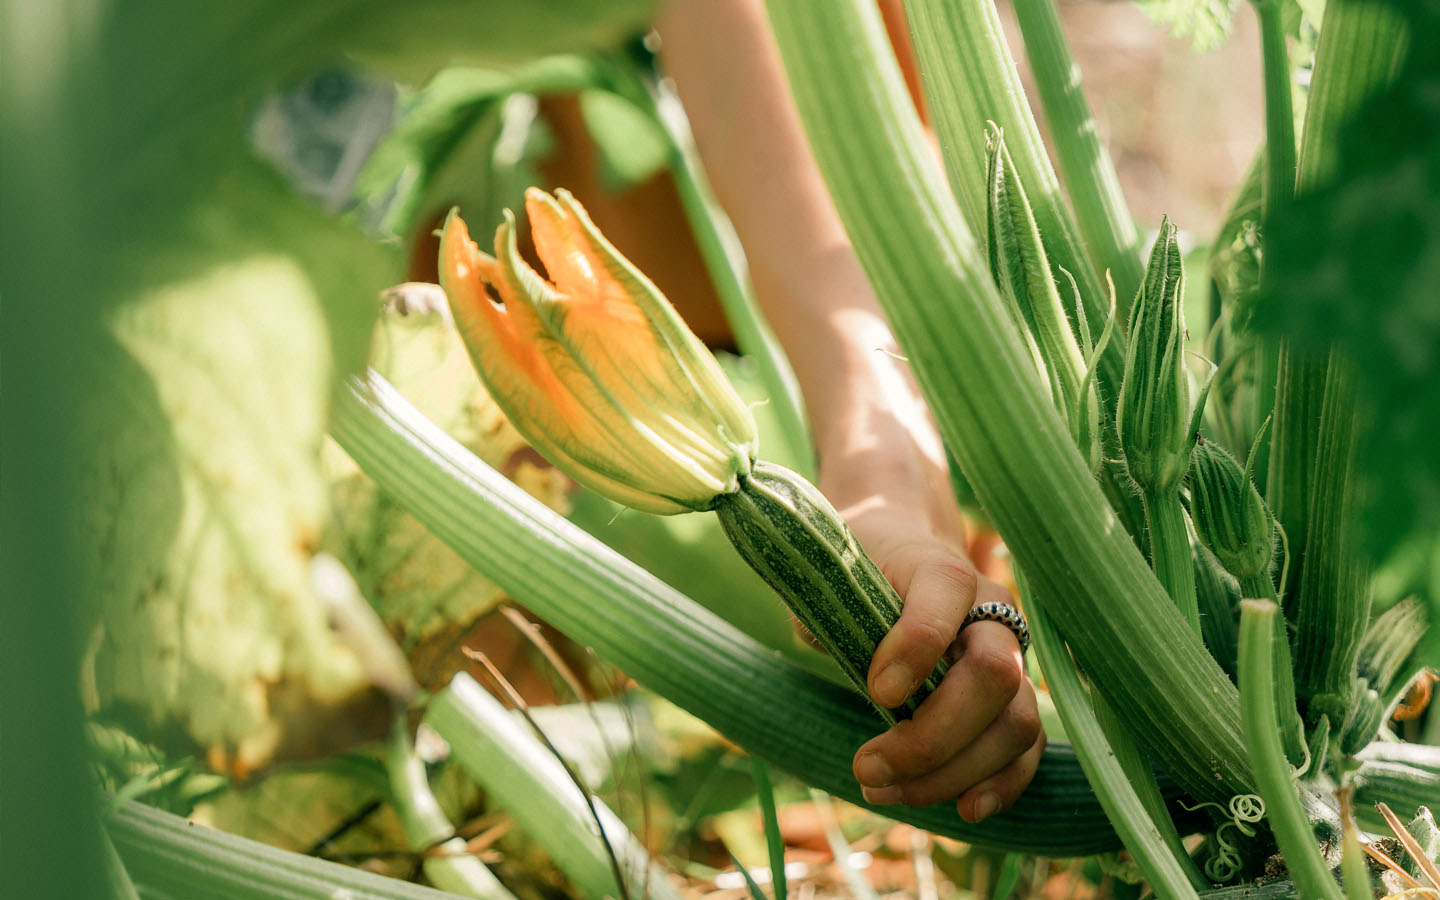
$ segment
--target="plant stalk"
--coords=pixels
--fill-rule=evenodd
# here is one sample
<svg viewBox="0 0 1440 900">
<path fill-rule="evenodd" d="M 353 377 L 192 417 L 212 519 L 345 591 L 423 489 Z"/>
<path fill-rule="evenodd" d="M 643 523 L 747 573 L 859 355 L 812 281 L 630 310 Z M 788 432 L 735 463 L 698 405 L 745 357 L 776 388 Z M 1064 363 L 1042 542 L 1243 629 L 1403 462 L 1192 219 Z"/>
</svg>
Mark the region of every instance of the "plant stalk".
<svg viewBox="0 0 1440 900">
<path fill-rule="evenodd" d="M 1387 85 L 1404 55 L 1408 34 L 1402 14 L 1389 6 L 1360 0 L 1334 0 L 1326 5 L 1299 151 L 1296 191 L 1302 195 L 1327 179 L 1337 166 L 1340 129 L 1360 107 Z M 1322 417 L 1328 359 L 1325 353 L 1298 347 L 1292 341 L 1282 338 L 1279 354 L 1274 427 L 1266 488 L 1269 505 L 1286 532 L 1292 554 L 1290 586 L 1282 600 L 1288 619 L 1296 621 L 1299 586 L 1308 563 L 1309 498 L 1317 476 L 1318 443 L 1326 432 Z"/>
<path fill-rule="evenodd" d="M 906 0 L 905 6 L 928 106 L 935 116 L 935 125 L 951 184 L 972 230 L 983 235 L 985 216 L 985 138 L 987 121 L 1001 127 L 1044 241 L 1057 284 L 1069 285 L 1062 269 L 1075 279 L 1093 342 L 1097 342 L 1109 313 L 1109 296 L 1080 239 L 1075 220 L 1066 205 L 1009 50 L 994 3 L 971 0 Z M 1125 350 L 1123 336 L 1117 333 L 1101 356 L 1096 379 L 1108 409 L 1118 395 Z M 1117 296 L 1117 308 L 1122 320 L 1133 293 Z M 1072 319 L 1077 320 L 1069 290 L 1060 292 Z"/>
<path fill-rule="evenodd" d="M 1283 0 L 1254 0 L 1260 27 L 1265 113 L 1264 176 L 1262 180 L 1262 227 L 1268 227 L 1294 198 L 1297 160 L 1291 65 L 1287 48 L 1283 18 Z M 1282 353 L 1276 340 L 1267 337 L 1259 340 L 1254 352 L 1256 403 L 1262 417 L 1274 409 Z M 1261 438 L 1257 454 L 1257 471 L 1268 477 L 1271 436 Z M 1262 286 L 1267 282 L 1267 263 L 1262 256 Z"/>
<path fill-rule="evenodd" d="M 803 669 L 682 595 L 537 501 L 442 432 L 375 374 L 337 397 L 331 434 L 381 489 L 403 500 L 407 511 L 501 589 L 566 633 L 579 637 L 639 682 L 702 719 L 753 754 L 849 802 L 864 803 L 851 769 L 853 751 L 881 727 L 871 708 L 853 692 Z M 886 814 L 931 831 L 988 846 L 1072 856 L 1114 849 L 1118 844 L 1069 747 L 1053 741 L 1031 785 L 1015 807 L 976 826 L 960 820 L 952 803 L 922 808 L 886 808 Z M 1179 795 L 1172 784 L 1166 788 L 1169 801 Z"/>
<path fill-rule="evenodd" d="M 663 84 L 646 85 L 653 115 L 670 142 L 670 170 L 695 240 L 734 334 L 739 351 L 754 361 L 760 379 L 775 410 L 785 444 L 795 453 L 794 463 L 801 475 L 814 479 L 816 462 L 801 389 L 783 350 L 760 309 L 749 280 L 748 268 L 740 241 L 712 194 L 684 112 L 673 92 Z"/>
<path fill-rule="evenodd" d="M 1277 677 L 1274 648 L 1277 605 L 1270 601 L 1247 599 L 1241 603 L 1239 666 L 1242 715 L 1246 746 L 1255 774 L 1257 790 L 1265 804 L 1265 813 L 1287 865 L 1290 876 L 1304 897 L 1342 900 L 1339 886 L 1331 875 L 1321 854 L 1295 788 L 1279 735 L 1281 724 L 1275 706 L 1273 680 Z"/>
<path fill-rule="evenodd" d="M 1152 566 L 1161 584 L 1189 623 L 1196 635 L 1200 635 L 1200 622 L 1191 549 L 1183 504 L 1177 493 L 1166 493 L 1158 496 L 1143 495 Z"/>
<path fill-rule="evenodd" d="M 1013 5 L 1059 166 L 1072 203 L 1079 232 L 1099 273 L 1110 272 L 1122 313 L 1139 288 L 1144 272 L 1139 234 L 1125 200 L 1113 162 L 1100 139 L 1099 130 L 1083 91 L 1080 70 L 1070 54 L 1055 0 L 1028 0 Z"/>
<path fill-rule="evenodd" d="M 1240 736 L 1238 694 L 1174 605 L 1111 510 L 1032 365 L 962 216 L 927 155 L 925 138 L 874 6 L 863 0 L 818 4 L 796 0 L 768 0 L 772 23 L 801 117 L 842 220 L 951 450 L 982 503 L 1079 661 L 1154 759 L 1197 797 L 1220 800 L 1247 790 L 1250 779 Z"/>
<path fill-rule="evenodd" d="M 423 762 L 415 752 L 406 715 L 396 715 L 386 761 L 393 801 L 411 850 L 421 856 L 424 875 L 438 888 L 464 897 L 513 900 L 513 896 L 479 858 L 467 851 L 465 841 L 457 836 L 453 825 L 443 810 L 430 787 Z"/>
<path fill-rule="evenodd" d="M 1092 707 L 1061 637 L 1040 607 L 1026 602 L 1033 642 L 1048 686 L 1068 736 L 1098 798 L 1125 845 L 1159 896 L 1179 898 L 1196 897 L 1196 890 L 1210 886 L 1187 853 L 1162 801 L 1157 805 L 1160 794 L 1148 765 L 1123 729 L 1104 729 L 1100 710 Z M 1022 598 L 1029 592 L 1021 580 Z"/>
<path fill-rule="evenodd" d="M 1326 714 L 1332 723 L 1346 722 L 1353 699 L 1356 658 L 1369 620 L 1371 597 L 1368 565 L 1359 546 L 1356 487 L 1357 416 L 1362 414 L 1356 402 L 1353 364 L 1337 350 L 1331 352 L 1321 413 L 1321 435 L 1308 512 L 1309 527 L 1296 607 L 1296 637 L 1295 642 L 1297 693 L 1307 705 L 1307 716 L 1311 722 Z"/>
</svg>

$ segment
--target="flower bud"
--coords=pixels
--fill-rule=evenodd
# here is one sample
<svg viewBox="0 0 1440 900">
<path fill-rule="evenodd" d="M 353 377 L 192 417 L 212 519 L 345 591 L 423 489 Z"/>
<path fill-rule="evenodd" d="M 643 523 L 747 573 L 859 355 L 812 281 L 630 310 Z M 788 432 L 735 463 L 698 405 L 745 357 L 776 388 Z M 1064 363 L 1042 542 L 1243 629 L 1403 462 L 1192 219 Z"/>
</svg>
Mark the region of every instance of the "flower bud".
<svg viewBox="0 0 1440 900">
<path fill-rule="evenodd" d="M 1176 490 L 1187 467 L 1194 436 L 1188 375 L 1184 363 L 1184 329 L 1182 307 L 1184 288 L 1183 264 L 1174 227 L 1166 218 L 1152 250 L 1145 279 L 1135 299 L 1129 320 L 1129 339 L 1117 412 L 1117 431 L 1126 469 L 1133 480 L 1145 494 L 1157 495 Z"/>
<path fill-rule="evenodd" d="M 719 495 L 735 491 L 756 457 L 756 423 L 710 354 L 685 325 L 658 289 L 602 236 L 578 202 L 563 189 L 552 196 L 532 187 L 526 194 L 526 208 L 537 253 L 549 276 L 543 278 L 519 255 L 514 218 L 509 212 L 495 234 L 494 258 L 480 251 L 459 216 L 452 211 L 441 238 L 440 275 L 457 325 L 479 375 L 506 416 L 540 453 L 579 483 L 627 506 L 661 515 L 711 508 Z"/>
<path fill-rule="evenodd" d="M 1276 532 L 1274 519 L 1246 471 L 1223 449 L 1213 442 L 1201 441 L 1194 449 L 1187 477 L 1189 489 L 1189 511 L 1198 537 L 1212 552 L 1224 568 L 1243 583 L 1268 578 L 1274 554 Z"/>
<path fill-rule="evenodd" d="M 1087 356 L 1093 356 L 1087 326 L 1083 320 L 1083 307 L 1076 297 L 1076 308 L 1086 348 L 1083 352 L 1065 311 L 1033 212 L 1005 143 L 1002 130 L 991 122 L 987 131 L 987 246 L 990 269 L 1014 322 L 1024 337 L 1038 372 L 1048 383 L 1053 403 L 1066 420 L 1072 435 L 1094 472 L 1101 463 L 1101 440 L 1098 399 Z"/>
</svg>

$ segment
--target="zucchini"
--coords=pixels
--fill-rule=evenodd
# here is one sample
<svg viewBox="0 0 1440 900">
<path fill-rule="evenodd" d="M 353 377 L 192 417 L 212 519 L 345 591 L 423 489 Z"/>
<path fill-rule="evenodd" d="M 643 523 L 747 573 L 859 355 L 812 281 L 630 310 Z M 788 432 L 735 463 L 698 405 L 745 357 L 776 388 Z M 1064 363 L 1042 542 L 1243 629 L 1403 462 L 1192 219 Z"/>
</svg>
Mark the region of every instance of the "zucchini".
<svg viewBox="0 0 1440 900">
<path fill-rule="evenodd" d="M 797 618 L 835 660 L 857 689 L 868 699 L 867 674 L 876 647 L 900 616 L 901 600 L 830 503 L 806 479 L 784 467 L 761 461 L 740 482 L 740 490 L 718 497 L 715 508 L 726 535 L 748 564 L 778 593 Z M 935 688 L 948 667 L 943 660 L 903 706 L 891 710 L 870 702 L 889 725 L 909 716 Z"/>
</svg>

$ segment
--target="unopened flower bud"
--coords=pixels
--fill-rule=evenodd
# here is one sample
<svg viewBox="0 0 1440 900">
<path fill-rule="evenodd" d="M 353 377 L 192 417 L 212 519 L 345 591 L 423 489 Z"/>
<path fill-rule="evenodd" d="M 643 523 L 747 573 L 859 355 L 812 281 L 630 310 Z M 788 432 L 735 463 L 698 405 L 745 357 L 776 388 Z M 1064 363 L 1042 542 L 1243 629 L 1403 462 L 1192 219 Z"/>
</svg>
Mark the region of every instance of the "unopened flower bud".
<svg viewBox="0 0 1440 900">
<path fill-rule="evenodd" d="M 1185 473 L 1194 439 L 1189 381 L 1184 361 L 1184 328 L 1182 308 L 1185 275 L 1175 226 L 1165 219 L 1152 250 L 1145 278 L 1132 307 L 1129 325 L 1129 340 L 1117 413 L 1117 430 L 1126 468 L 1133 481 L 1147 494 L 1162 494 L 1176 489 Z"/>
<path fill-rule="evenodd" d="M 1187 476 L 1190 514 L 1197 535 L 1216 557 L 1224 568 L 1243 583 L 1269 577 L 1275 546 L 1275 521 L 1246 471 L 1222 448 L 1213 442 L 1203 441 L 1195 447 Z"/>
</svg>

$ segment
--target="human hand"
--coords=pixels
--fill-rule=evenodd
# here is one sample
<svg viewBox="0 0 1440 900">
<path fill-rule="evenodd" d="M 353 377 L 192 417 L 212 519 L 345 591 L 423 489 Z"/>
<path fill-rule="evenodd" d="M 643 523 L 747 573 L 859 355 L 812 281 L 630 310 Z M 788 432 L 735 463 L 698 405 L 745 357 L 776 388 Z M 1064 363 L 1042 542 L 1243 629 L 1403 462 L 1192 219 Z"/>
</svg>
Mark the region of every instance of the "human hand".
<svg viewBox="0 0 1440 900">
<path fill-rule="evenodd" d="M 975 823 L 1013 804 L 1032 779 L 1045 745 L 1033 684 L 1026 678 L 1019 643 L 1006 626 L 981 620 L 956 633 L 971 606 L 988 601 L 1013 602 L 1007 589 L 980 574 L 965 553 L 964 523 L 955 505 L 937 436 L 927 414 L 903 403 L 891 392 L 885 404 L 866 404 L 863 392 L 850 414 L 820 437 L 822 467 L 820 486 L 904 601 L 901 618 L 878 646 L 869 671 L 868 688 L 878 704 L 893 708 L 909 697 L 943 656 L 953 662 L 941 684 L 911 717 L 863 745 L 854 758 L 854 772 L 869 803 L 923 805 L 955 799 L 962 818 Z"/>
</svg>

